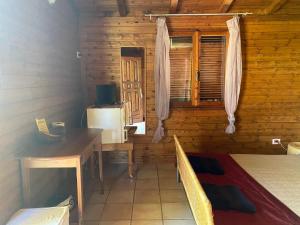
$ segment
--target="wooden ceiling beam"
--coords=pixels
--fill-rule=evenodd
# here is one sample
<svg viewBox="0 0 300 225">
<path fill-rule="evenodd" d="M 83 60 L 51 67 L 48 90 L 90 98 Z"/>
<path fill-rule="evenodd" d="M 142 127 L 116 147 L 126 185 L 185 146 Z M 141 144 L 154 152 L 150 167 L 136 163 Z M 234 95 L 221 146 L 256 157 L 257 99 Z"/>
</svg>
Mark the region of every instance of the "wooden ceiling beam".
<svg viewBox="0 0 300 225">
<path fill-rule="evenodd" d="M 127 16 L 128 12 L 128 7 L 126 1 L 127 0 L 117 0 L 118 8 L 120 16 L 123 17 Z"/>
<path fill-rule="evenodd" d="M 284 4 L 286 4 L 288 0 L 274 0 L 271 5 L 264 9 L 265 10 L 260 11 L 259 15 L 260 14 L 267 15 L 272 14 L 276 12 L 284 6 Z"/>
<path fill-rule="evenodd" d="M 225 13 L 228 12 L 235 0 L 223 0 L 223 1 L 219 9 L 220 14 L 221 13 Z"/>
<path fill-rule="evenodd" d="M 178 4 L 179 0 L 170 0 L 170 13 L 176 13 L 178 9 Z"/>
</svg>

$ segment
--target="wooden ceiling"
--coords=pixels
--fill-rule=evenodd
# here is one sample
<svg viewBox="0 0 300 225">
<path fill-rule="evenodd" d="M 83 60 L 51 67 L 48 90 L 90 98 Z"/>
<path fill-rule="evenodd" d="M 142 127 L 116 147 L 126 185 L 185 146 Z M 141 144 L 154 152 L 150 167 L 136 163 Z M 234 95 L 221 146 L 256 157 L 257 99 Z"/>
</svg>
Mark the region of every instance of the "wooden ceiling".
<svg viewBox="0 0 300 225">
<path fill-rule="evenodd" d="M 271 14 L 275 13 L 282 14 L 300 14 L 300 0 L 74 0 L 81 13 L 92 13 L 101 16 L 139 16 L 148 13 L 205 13 L 228 12 L 250 12 L 258 14 Z"/>
</svg>

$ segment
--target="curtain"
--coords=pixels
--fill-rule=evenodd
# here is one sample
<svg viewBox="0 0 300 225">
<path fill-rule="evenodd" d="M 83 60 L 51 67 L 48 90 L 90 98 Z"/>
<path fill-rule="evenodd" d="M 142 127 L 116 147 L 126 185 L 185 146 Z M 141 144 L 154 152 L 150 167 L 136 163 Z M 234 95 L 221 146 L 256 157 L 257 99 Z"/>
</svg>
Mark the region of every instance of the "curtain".
<svg viewBox="0 0 300 225">
<path fill-rule="evenodd" d="M 154 143 L 158 143 L 164 135 L 164 130 L 162 121 L 168 118 L 169 114 L 170 92 L 170 60 L 169 55 L 170 43 L 168 31 L 165 18 L 157 18 L 157 31 L 155 51 L 154 77 L 155 81 L 155 104 L 156 114 L 158 118 L 158 124 L 152 142 Z"/>
<path fill-rule="evenodd" d="M 238 104 L 242 74 L 242 63 L 241 42 L 239 24 L 239 19 L 236 15 L 235 17 L 227 21 L 227 25 L 229 30 L 229 44 L 227 53 L 225 75 L 225 93 L 224 97 L 225 107 L 228 117 L 229 124 L 225 131 L 228 134 L 233 134 L 235 131 L 235 118 L 234 114 L 236 110 Z"/>
</svg>

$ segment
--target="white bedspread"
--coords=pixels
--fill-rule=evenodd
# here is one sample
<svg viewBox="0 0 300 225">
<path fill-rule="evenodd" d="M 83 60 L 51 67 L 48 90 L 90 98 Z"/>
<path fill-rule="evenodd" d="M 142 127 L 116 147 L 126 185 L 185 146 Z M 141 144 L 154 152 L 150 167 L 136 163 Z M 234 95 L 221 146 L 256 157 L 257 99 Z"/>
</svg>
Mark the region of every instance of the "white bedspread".
<svg viewBox="0 0 300 225">
<path fill-rule="evenodd" d="M 266 155 L 232 154 L 232 158 L 245 170 L 263 186 L 283 203 L 299 216 L 300 216 L 300 156 L 294 155 Z"/>
</svg>

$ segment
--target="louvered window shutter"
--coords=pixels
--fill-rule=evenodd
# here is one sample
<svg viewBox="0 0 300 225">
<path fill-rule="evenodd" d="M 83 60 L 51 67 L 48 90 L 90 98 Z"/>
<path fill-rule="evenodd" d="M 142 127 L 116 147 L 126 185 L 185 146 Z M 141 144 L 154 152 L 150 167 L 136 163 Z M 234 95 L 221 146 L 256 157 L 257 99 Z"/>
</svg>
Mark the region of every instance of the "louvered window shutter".
<svg viewBox="0 0 300 225">
<path fill-rule="evenodd" d="M 222 102 L 224 98 L 224 80 L 225 66 L 226 44 L 226 36 L 201 36 L 200 41 L 199 63 L 200 71 L 200 88 L 199 92 L 200 98 L 200 102 Z"/>
<path fill-rule="evenodd" d="M 171 75 L 171 84 L 170 98 L 172 102 L 190 102 L 191 100 L 191 80 L 192 58 L 192 48 L 188 47 L 184 47 L 186 48 L 174 48 L 170 50 Z"/>
</svg>

